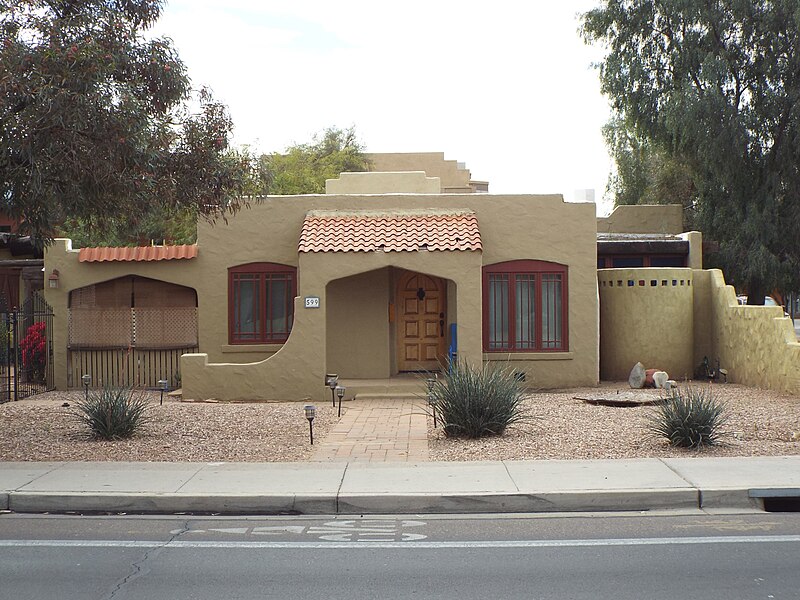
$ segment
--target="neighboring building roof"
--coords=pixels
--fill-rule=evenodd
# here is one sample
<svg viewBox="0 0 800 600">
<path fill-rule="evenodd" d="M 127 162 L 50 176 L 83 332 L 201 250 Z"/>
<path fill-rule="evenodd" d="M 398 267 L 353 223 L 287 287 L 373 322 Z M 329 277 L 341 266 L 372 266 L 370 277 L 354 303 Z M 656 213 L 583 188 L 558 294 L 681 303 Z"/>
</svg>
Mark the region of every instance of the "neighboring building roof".
<svg viewBox="0 0 800 600">
<path fill-rule="evenodd" d="M 480 233 L 476 215 L 471 211 L 407 211 L 403 213 L 393 214 L 370 211 L 346 212 L 328 211 L 311 211 L 305 216 L 298 248 L 299 252 L 344 252 L 403 251 L 473 251 L 482 249 Z"/>
<path fill-rule="evenodd" d="M 79 253 L 79 262 L 133 261 L 150 261 L 184 259 L 191 259 L 197 257 L 198 247 L 195 243 L 191 245 L 156 246 L 132 247 L 110 247 L 80 248 Z"/>
<path fill-rule="evenodd" d="M 688 254 L 690 245 L 688 241 L 676 235 L 650 233 L 646 234 L 626 233 L 597 233 L 597 249 L 598 255 L 618 254 Z"/>
</svg>

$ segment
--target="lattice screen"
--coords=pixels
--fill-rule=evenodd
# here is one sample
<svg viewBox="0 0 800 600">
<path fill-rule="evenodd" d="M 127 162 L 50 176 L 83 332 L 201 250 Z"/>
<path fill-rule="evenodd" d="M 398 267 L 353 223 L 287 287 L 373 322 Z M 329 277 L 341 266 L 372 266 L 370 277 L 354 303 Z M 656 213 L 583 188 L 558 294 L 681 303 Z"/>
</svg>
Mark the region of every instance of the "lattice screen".
<svg viewBox="0 0 800 600">
<path fill-rule="evenodd" d="M 133 342 L 133 330 L 132 309 L 72 308 L 69 312 L 69 347 L 74 348 L 111 348 L 130 347 Z"/>
<path fill-rule="evenodd" d="M 163 308 L 134 308 L 134 345 L 138 348 L 167 348 L 196 346 L 198 341 L 197 308 L 167 307 Z"/>
</svg>

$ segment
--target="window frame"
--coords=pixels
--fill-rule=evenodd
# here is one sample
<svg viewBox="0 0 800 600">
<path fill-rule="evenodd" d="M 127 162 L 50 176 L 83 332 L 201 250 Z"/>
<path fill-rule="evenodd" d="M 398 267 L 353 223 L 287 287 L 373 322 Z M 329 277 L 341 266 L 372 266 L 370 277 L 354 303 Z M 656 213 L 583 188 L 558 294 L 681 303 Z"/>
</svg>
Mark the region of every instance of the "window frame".
<svg viewBox="0 0 800 600">
<path fill-rule="evenodd" d="M 569 351 L 568 292 L 568 267 L 562 264 L 539 260 L 514 260 L 484 266 L 482 276 L 482 292 L 483 308 L 482 315 L 483 351 L 489 353 L 548 353 Z M 541 308 L 534 311 L 536 321 L 534 347 L 521 348 L 517 346 L 516 333 L 516 285 L 512 284 L 517 275 L 535 275 L 534 306 L 542 307 L 542 275 L 561 275 L 561 346 L 556 348 L 542 347 L 542 315 Z M 490 326 L 490 309 L 489 286 L 490 276 L 500 274 L 509 276 L 507 305 L 508 317 L 508 348 L 491 348 L 489 336 Z"/>
<path fill-rule="evenodd" d="M 230 345 L 257 345 L 282 344 L 286 342 L 292 330 L 294 319 L 294 300 L 297 294 L 297 267 L 277 263 L 261 262 L 234 266 L 228 268 L 228 341 Z M 235 302 L 236 281 L 243 275 L 253 276 L 257 279 L 259 299 L 258 306 L 258 314 L 260 325 L 259 330 L 253 337 L 243 338 L 241 332 L 236 332 L 236 324 L 237 306 Z M 286 334 L 267 334 L 267 317 L 271 303 L 266 301 L 272 297 L 266 294 L 267 283 L 272 275 L 283 275 L 288 276 L 289 282 L 285 305 L 288 324 Z"/>
</svg>

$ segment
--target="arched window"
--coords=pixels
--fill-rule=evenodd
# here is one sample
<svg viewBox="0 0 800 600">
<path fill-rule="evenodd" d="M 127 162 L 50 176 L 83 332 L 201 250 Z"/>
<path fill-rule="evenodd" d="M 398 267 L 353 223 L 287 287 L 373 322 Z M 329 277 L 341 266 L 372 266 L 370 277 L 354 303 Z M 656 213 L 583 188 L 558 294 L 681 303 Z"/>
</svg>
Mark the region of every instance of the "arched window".
<svg viewBox="0 0 800 600">
<path fill-rule="evenodd" d="M 485 266 L 483 270 L 483 328 L 484 350 L 488 352 L 527 352 L 566 351 L 568 347 L 567 332 L 567 266 L 555 263 L 533 260 L 517 260 Z"/>
<path fill-rule="evenodd" d="M 229 268 L 229 344 L 249 344 L 282 343 L 287 340 L 292 327 L 294 300 L 296 293 L 296 268 L 274 263 L 252 263 Z"/>
</svg>

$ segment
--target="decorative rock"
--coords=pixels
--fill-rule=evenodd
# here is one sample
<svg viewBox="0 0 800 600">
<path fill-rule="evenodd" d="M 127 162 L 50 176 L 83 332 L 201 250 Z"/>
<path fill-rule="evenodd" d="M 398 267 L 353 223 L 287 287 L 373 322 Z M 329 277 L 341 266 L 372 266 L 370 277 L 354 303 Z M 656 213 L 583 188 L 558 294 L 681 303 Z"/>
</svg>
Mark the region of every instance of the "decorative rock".
<svg viewBox="0 0 800 600">
<path fill-rule="evenodd" d="M 654 368 L 652 369 L 646 369 L 645 373 L 645 377 L 644 388 L 651 388 L 655 387 L 653 378 L 653 374 L 659 370 Z"/>
<path fill-rule="evenodd" d="M 640 389 L 644 387 L 645 382 L 646 374 L 644 366 L 641 362 L 637 362 L 631 371 L 629 376 L 628 383 L 632 389 Z"/>
<path fill-rule="evenodd" d="M 673 390 L 677 389 L 678 385 L 677 381 L 671 379 L 667 381 L 665 385 L 665 389 L 670 392 Z"/>
<path fill-rule="evenodd" d="M 657 389 L 666 389 L 666 384 L 669 379 L 668 373 L 661 371 L 656 371 L 653 375 L 653 380 L 654 384 Z"/>
</svg>

